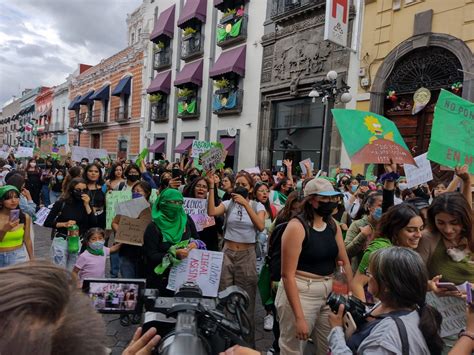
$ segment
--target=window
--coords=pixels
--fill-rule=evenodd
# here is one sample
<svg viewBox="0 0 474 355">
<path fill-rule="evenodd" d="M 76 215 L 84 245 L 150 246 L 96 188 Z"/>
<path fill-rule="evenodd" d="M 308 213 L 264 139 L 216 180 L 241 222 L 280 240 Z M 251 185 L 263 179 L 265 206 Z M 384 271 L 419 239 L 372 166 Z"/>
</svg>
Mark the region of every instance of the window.
<svg viewBox="0 0 474 355">
<path fill-rule="evenodd" d="M 133 32 L 131 35 L 131 43 L 132 45 L 135 41 L 135 35 Z"/>
</svg>

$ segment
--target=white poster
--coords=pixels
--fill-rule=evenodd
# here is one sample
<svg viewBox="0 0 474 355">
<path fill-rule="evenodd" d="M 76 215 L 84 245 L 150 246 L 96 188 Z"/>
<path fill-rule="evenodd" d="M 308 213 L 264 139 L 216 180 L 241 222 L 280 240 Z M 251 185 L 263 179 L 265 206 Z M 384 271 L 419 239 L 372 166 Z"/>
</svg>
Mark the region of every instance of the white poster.
<svg viewBox="0 0 474 355">
<path fill-rule="evenodd" d="M 308 158 L 300 162 L 299 163 L 300 169 L 301 167 L 302 174 L 306 175 L 307 174 L 306 165 L 304 164 L 308 163 L 311 167 L 311 169 L 314 169 L 314 163 L 310 160 L 312 159 Z"/>
<path fill-rule="evenodd" d="M 259 167 L 258 166 L 253 168 L 247 168 L 243 170 L 247 172 L 250 174 L 261 174 L 261 171 Z"/>
<path fill-rule="evenodd" d="M 193 140 L 191 155 L 191 157 L 195 158 L 199 158 L 200 154 L 204 153 L 210 149 L 211 149 L 212 145 L 212 143 L 207 141 L 199 140 Z"/>
<path fill-rule="evenodd" d="M 324 40 L 328 40 L 336 44 L 346 47 L 347 45 L 348 32 L 349 10 L 349 0 L 327 0 L 326 3 L 325 29 L 324 34 Z"/>
<path fill-rule="evenodd" d="M 440 312 L 443 318 L 441 326 L 440 336 L 445 337 L 459 334 L 460 331 L 466 327 L 466 303 L 464 299 L 457 297 L 438 297 L 431 292 L 428 292 L 426 296 L 426 303 L 432 306 Z"/>
<path fill-rule="evenodd" d="M 411 188 L 433 180 L 433 176 L 431 167 L 430 162 L 427 158 L 427 153 L 414 157 L 415 163 L 416 161 L 417 166 L 413 165 L 405 164 L 404 165 L 405 174 L 407 179 L 408 188 Z"/>
<path fill-rule="evenodd" d="M 28 158 L 33 157 L 33 148 L 27 147 L 23 147 L 19 146 L 17 149 L 15 155 L 14 153 L 15 158 Z"/>
<path fill-rule="evenodd" d="M 50 212 L 50 209 L 46 207 L 42 207 L 36 214 L 34 223 L 40 226 L 43 226 L 45 221 L 47 218 Z"/>
<path fill-rule="evenodd" d="M 90 163 L 91 162 L 96 158 L 100 159 L 104 159 L 108 157 L 108 152 L 104 149 L 99 149 L 87 148 L 76 146 L 72 146 L 71 149 L 71 157 L 73 161 L 79 162 L 84 158 L 88 158 Z"/>
<path fill-rule="evenodd" d="M 183 207 L 187 215 L 190 215 L 194 222 L 197 230 L 199 232 L 208 227 L 215 225 L 215 221 L 214 217 L 207 216 L 207 199 L 185 198 L 184 199 Z"/>
<path fill-rule="evenodd" d="M 189 252 L 189 256 L 185 259 L 177 266 L 171 268 L 167 288 L 175 292 L 184 282 L 195 282 L 202 290 L 203 296 L 208 297 L 217 297 L 223 261 L 223 253 L 205 250 L 194 249 Z"/>
</svg>

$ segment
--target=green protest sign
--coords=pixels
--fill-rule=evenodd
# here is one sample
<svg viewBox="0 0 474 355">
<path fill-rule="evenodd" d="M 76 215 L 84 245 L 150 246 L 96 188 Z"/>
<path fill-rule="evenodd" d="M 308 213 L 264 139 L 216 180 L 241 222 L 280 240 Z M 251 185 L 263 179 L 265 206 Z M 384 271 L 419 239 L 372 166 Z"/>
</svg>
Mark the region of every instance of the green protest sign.
<svg viewBox="0 0 474 355">
<path fill-rule="evenodd" d="M 347 151 L 353 163 L 368 163 L 383 164 L 396 163 L 401 164 L 405 163 L 416 165 L 415 162 L 394 122 L 384 117 L 371 112 L 343 109 L 332 109 L 333 116 Z"/>
<path fill-rule="evenodd" d="M 144 148 L 140 153 L 136 160 L 136 165 L 140 167 L 141 162 L 146 159 L 147 155 L 148 157 L 149 152 L 148 148 Z"/>
<path fill-rule="evenodd" d="M 111 229 L 111 225 L 113 220 L 116 215 L 116 210 L 115 208 L 118 203 L 125 202 L 131 200 L 132 196 L 131 190 L 126 190 L 124 191 L 111 191 L 106 194 L 106 229 Z"/>
<path fill-rule="evenodd" d="M 439 164 L 453 168 L 460 165 L 468 165 L 470 174 L 474 174 L 474 103 L 465 100 L 450 92 L 445 90 L 441 90 L 435 109 L 430 142 L 428 153 L 428 159 Z"/>
</svg>

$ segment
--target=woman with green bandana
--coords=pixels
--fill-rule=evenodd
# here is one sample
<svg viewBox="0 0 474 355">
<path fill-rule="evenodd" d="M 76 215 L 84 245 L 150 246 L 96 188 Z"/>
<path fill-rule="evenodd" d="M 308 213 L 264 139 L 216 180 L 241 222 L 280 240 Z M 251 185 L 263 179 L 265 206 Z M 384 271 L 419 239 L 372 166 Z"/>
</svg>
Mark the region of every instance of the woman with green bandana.
<svg viewBox="0 0 474 355">
<path fill-rule="evenodd" d="M 155 288 L 159 290 L 160 296 L 172 296 L 174 293 L 166 289 L 170 268 L 171 265 L 187 257 L 190 249 L 197 246 L 195 243 L 189 243 L 189 239 L 198 239 L 198 234 L 193 221 L 185 212 L 183 206 L 183 196 L 177 189 L 167 188 L 161 192 L 152 209 L 152 221 L 145 230 L 144 237 L 143 251 L 145 256 L 145 274 L 148 288 Z"/>
<path fill-rule="evenodd" d="M 31 222 L 29 217 L 19 210 L 19 199 L 20 193 L 17 188 L 11 185 L 6 185 L 0 188 L 0 267 L 4 267 L 28 261 L 27 254 L 31 261 L 33 258 L 33 248 L 30 236 L 30 230 Z M 25 253 L 24 245 L 27 248 Z"/>
</svg>

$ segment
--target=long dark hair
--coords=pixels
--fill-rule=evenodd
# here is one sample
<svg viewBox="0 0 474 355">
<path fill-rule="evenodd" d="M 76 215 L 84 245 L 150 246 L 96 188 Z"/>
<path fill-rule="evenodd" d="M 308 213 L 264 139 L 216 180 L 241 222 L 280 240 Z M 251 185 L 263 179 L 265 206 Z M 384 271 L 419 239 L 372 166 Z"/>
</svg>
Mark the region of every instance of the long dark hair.
<svg viewBox="0 0 474 355">
<path fill-rule="evenodd" d="M 112 181 L 116 180 L 117 178 L 115 174 L 116 169 L 119 167 L 123 168 L 122 169 L 122 178 L 124 178 L 124 172 L 123 165 L 119 163 L 116 163 L 112 165 L 108 177 L 109 180 Z"/>
<path fill-rule="evenodd" d="M 301 203 L 301 210 L 304 218 L 308 223 L 308 225 L 312 227 L 314 222 L 315 217 L 317 213 L 316 213 L 312 203 L 312 199 L 316 196 L 314 195 L 310 195 L 303 199 Z M 326 222 L 335 232 L 337 229 L 336 224 L 334 220 L 332 215 L 327 216 L 323 217 L 323 221 Z"/>
<path fill-rule="evenodd" d="M 420 212 L 416 208 L 411 205 L 407 203 L 401 203 L 403 204 L 396 205 L 389 208 L 387 212 L 383 214 L 378 224 L 377 231 L 377 238 L 382 237 L 389 239 L 395 246 L 398 243 L 397 238 L 398 234 L 404 227 L 408 225 L 411 219 L 417 216 L 423 218 Z"/>
<path fill-rule="evenodd" d="M 145 193 L 145 196 L 144 196 L 146 200 L 149 200 L 152 192 L 152 189 L 149 183 L 145 181 L 137 181 L 132 187 L 132 193 L 136 186 L 138 186 L 142 188 Z"/>
<path fill-rule="evenodd" d="M 94 183 L 101 186 L 102 185 L 104 184 L 103 176 L 101 168 L 99 164 L 95 163 L 89 163 L 84 170 L 83 174 L 83 178 L 88 184 L 90 183 Z M 93 167 L 95 167 L 98 169 L 99 175 L 98 179 L 94 182 L 89 180 L 88 176 L 87 175 L 88 171 Z"/>
<path fill-rule="evenodd" d="M 196 186 L 198 182 L 203 181 L 205 182 L 209 191 L 209 185 L 207 181 L 204 177 L 197 177 L 189 184 L 185 186 L 185 187 L 183 190 L 183 197 L 191 198 L 195 198 L 195 192 Z"/>
<path fill-rule="evenodd" d="M 455 216 L 456 218 L 462 226 L 462 230 L 469 242 L 470 250 L 474 252 L 473 217 L 472 209 L 467 201 L 460 192 L 446 192 L 435 198 L 432 203 L 427 212 L 429 225 L 432 231 L 441 234 L 441 233 L 436 226 L 435 217 L 440 213 L 444 213 Z"/>
<path fill-rule="evenodd" d="M 274 223 L 276 227 L 276 225 L 286 222 L 288 222 L 295 216 L 300 213 L 301 206 L 299 205 L 300 201 L 300 194 L 296 191 L 294 191 L 289 194 L 285 204 L 283 208 L 278 213 Z"/>
<path fill-rule="evenodd" d="M 262 203 L 264 202 L 258 200 L 257 195 L 257 190 L 262 186 L 266 186 L 269 190 L 270 193 L 270 187 L 266 182 L 260 181 L 261 182 L 257 182 L 254 187 L 254 192 L 255 200 L 263 204 L 266 210 L 266 211 L 270 217 L 271 221 L 273 221 L 276 216 L 273 215 L 273 212 L 271 208 L 270 200 L 269 197 L 265 203 Z"/>
<path fill-rule="evenodd" d="M 370 256 L 370 269 L 378 286 L 379 294 L 375 295 L 379 298 L 386 304 L 394 308 L 416 308 L 420 316 L 420 321 L 418 326 L 424 337 L 431 354 L 437 355 L 442 353 L 443 341 L 439 334 L 442 318 L 441 314 L 431 306 L 426 304 L 425 299 L 427 291 L 428 277 L 428 271 L 420 255 L 416 252 L 408 248 L 398 247 L 390 247 L 377 250 Z"/>
<path fill-rule="evenodd" d="M 62 190 L 64 191 L 62 196 L 60 197 L 65 201 L 71 203 L 74 201 L 73 197 L 73 191 L 78 184 L 82 183 L 86 185 L 87 187 L 87 182 L 83 178 L 77 177 L 70 181 L 66 190 Z"/>
<path fill-rule="evenodd" d="M 0 198 L 0 209 L 3 209 L 4 207 L 4 201 L 10 199 L 14 197 L 19 198 L 20 196 L 20 195 L 17 191 L 13 190 L 10 190 L 9 192 L 8 190 L 2 198 Z M 25 215 L 20 209 L 20 216 L 19 214 L 20 223 L 24 223 L 25 221 Z M 19 208 L 19 204 L 18 207 L 16 208 Z"/>
<path fill-rule="evenodd" d="M 280 180 L 279 181 L 274 187 L 273 190 L 281 192 L 279 191 L 281 191 L 281 187 L 286 184 L 289 180 L 289 179 L 285 177 Z"/>
<path fill-rule="evenodd" d="M 374 191 L 368 190 L 366 193 L 364 198 L 356 215 L 355 220 L 361 219 L 363 216 L 368 214 L 368 209 L 374 205 L 378 197 L 383 197 L 383 193 L 379 191 Z"/>
<path fill-rule="evenodd" d="M 265 170 L 261 171 L 261 175 L 264 171 L 265 172 L 269 179 L 268 182 L 267 182 L 270 188 L 273 187 L 273 186 L 275 183 L 272 172 L 270 169 L 263 169 Z"/>
<path fill-rule="evenodd" d="M 68 190 L 69 183 L 70 183 L 72 179 L 80 177 L 82 171 L 82 167 L 80 166 L 74 166 L 69 169 L 68 172 L 65 177 L 62 184 L 62 190 L 63 192 L 67 190 Z"/>
<path fill-rule="evenodd" d="M 126 178 L 131 170 L 133 169 L 137 171 L 138 173 L 139 179 L 141 179 L 141 174 L 142 176 L 139 166 L 135 164 L 129 164 L 125 170 L 124 175 Z"/>
</svg>

